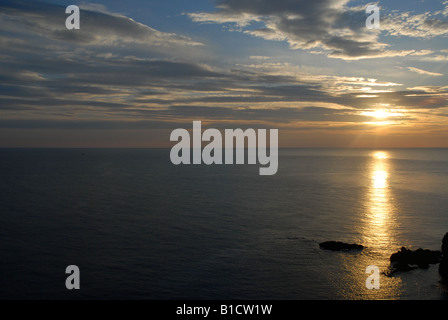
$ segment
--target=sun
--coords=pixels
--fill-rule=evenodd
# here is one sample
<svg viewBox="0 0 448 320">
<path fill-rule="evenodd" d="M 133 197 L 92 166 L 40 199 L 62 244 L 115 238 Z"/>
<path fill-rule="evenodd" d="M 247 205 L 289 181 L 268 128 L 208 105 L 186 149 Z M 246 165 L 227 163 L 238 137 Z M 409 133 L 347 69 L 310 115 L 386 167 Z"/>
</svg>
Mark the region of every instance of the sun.
<svg viewBox="0 0 448 320">
<path fill-rule="evenodd" d="M 378 119 L 385 119 L 395 115 L 395 114 L 392 113 L 384 109 L 379 109 L 381 110 L 369 111 L 363 112 L 362 115 L 374 117 Z"/>
<path fill-rule="evenodd" d="M 400 119 L 396 117 L 401 117 L 405 115 L 405 113 L 403 110 L 399 109 L 387 110 L 389 109 L 371 109 L 368 111 L 361 112 L 361 116 L 362 115 L 375 118 L 377 121 L 364 122 L 368 124 L 379 125 L 383 126 L 393 124 L 397 122 L 395 121 Z"/>
</svg>

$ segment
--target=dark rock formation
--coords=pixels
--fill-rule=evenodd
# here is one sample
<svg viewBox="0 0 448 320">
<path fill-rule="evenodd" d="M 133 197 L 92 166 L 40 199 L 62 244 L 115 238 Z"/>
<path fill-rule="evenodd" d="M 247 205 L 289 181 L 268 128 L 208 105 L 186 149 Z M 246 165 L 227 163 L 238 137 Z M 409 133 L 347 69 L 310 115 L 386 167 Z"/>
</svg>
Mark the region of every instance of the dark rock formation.
<svg viewBox="0 0 448 320">
<path fill-rule="evenodd" d="M 443 256 L 443 258 L 440 264 L 439 265 L 439 273 L 442 278 L 442 281 L 447 282 L 448 282 L 448 233 L 446 233 L 442 240 L 442 244 L 441 248 Z"/>
<path fill-rule="evenodd" d="M 402 247 L 400 251 L 392 254 L 390 258 L 391 264 L 389 270 L 384 274 L 390 276 L 397 272 L 403 272 L 412 270 L 418 268 L 428 268 L 430 264 L 435 264 L 439 263 L 439 268 L 438 270 L 443 282 L 448 282 L 448 233 L 446 233 L 442 240 L 441 251 L 435 251 L 424 249 L 418 249 L 414 251 Z"/>
<path fill-rule="evenodd" d="M 429 264 L 436 264 L 442 261 L 443 256 L 441 251 L 436 251 L 425 249 L 410 250 L 404 247 L 402 247 L 400 251 L 392 254 L 390 258 L 391 264 L 390 268 L 386 275 L 390 276 L 397 272 L 404 272 L 412 270 L 418 268 L 429 268 Z"/>
<path fill-rule="evenodd" d="M 441 246 L 442 254 L 446 257 L 448 257 L 448 231 L 443 238 L 442 241 L 442 248 Z"/>
<path fill-rule="evenodd" d="M 320 248 L 333 251 L 339 251 L 358 250 L 362 250 L 364 247 L 362 245 L 356 244 L 350 244 L 342 242 L 336 241 L 327 241 L 319 244 Z"/>
<path fill-rule="evenodd" d="M 439 265 L 439 273 L 442 278 L 442 279 L 444 282 L 448 282 L 448 259 L 443 259 L 441 263 Z"/>
<path fill-rule="evenodd" d="M 420 248 L 415 251 L 409 250 L 402 246 L 401 250 L 391 255 L 390 259 L 391 263 L 398 263 L 412 265 L 416 265 L 421 268 L 428 268 L 430 264 L 436 264 L 442 261 L 442 252 L 438 251 L 434 251 Z"/>
</svg>

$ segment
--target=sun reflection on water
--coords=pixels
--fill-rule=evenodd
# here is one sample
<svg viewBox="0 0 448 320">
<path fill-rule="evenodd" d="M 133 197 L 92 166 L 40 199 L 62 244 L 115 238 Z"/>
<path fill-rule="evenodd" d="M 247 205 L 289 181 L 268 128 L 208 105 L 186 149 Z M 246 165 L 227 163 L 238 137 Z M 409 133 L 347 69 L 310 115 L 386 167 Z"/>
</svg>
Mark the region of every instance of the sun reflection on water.
<svg viewBox="0 0 448 320">
<path fill-rule="evenodd" d="M 366 260 L 366 264 L 377 265 L 383 272 L 389 265 L 389 259 L 390 255 L 396 248 L 396 208 L 392 193 L 390 186 L 390 180 L 392 173 L 390 154 L 385 151 L 375 151 L 370 154 L 370 160 L 368 168 L 368 173 L 369 181 L 364 206 L 362 234 L 364 243 L 369 249 L 369 255 Z M 400 279 L 395 279 L 387 278 L 383 276 L 381 289 L 369 293 L 374 299 L 394 298 L 398 298 L 399 294 Z"/>
<path fill-rule="evenodd" d="M 360 219 L 359 232 L 361 237 L 360 241 L 366 247 L 361 254 L 352 257 L 347 255 L 345 258 L 347 267 L 350 271 L 351 276 L 346 278 L 346 293 L 345 298 L 380 299 L 400 299 L 402 285 L 400 277 L 387 277 L 382 273 L 379 290 L 368 290 L 365 284 L 367 276 L 366 269 L 370 265 L 377 266 L 382 272 L 386 271 L 390 264 L 389 257 L 397 248 L 397 241 L 396 237 L 397 229 L 397 209 L 390 184 L 393 173 L 391 154 L 386 151 L 375 151 L 370 153 L 365 170 L 366 178 L 366 186 Z"/>
<path fill-rule="evenodd" d="M 393 220 L 391 216 L 393 213 L 394 208 L 392 203 L 389 185 L 390 168 L 389 161 L 389 153 L 382 151 L 377 151 L 372 154 L 372 160 L 370 166 L 370 184 L 367 197 L 365 222 L 364 235 L 367 241 L 372 243 L 384 250 L 389 249 L 393 236 L 391 230 Z"/>
</svg>

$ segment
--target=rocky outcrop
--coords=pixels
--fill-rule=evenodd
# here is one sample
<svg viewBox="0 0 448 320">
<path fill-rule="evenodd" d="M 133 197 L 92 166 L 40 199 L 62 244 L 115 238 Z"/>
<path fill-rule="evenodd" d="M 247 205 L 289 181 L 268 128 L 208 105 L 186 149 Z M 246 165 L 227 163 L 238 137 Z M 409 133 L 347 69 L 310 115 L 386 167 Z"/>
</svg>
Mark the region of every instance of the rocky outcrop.
<svg viewBox="0 0 448 320">
<path fill-rule="evenodd" d="M 358 250 L 362 250 L 364 247 L 362 245 L 356 244 L 350 244 L 342 242 L 336 241 L 327 241 L 319 244 L 320 248 L 327 250 L 336 251 L 341 251 Z"/>
<path fill-rule="evenodd" d="M 421 268 L 428 268 L 430 264 L 436 264 L 442 261 L 442 251 L 434 251 L 426 249 L 418 249 L 414 251 L 402 247 L 401 250 L 391 255 L 390 259 L 391 263 L 395 264 L 394 263 L 403 265 L 407 264 L 408 265 L 415 265 Z"/>
<path fill-rule="evenodd" d="M 442 261 L 443 256 L 441 251 L 434 251 L 426 249 L 418 249 L 414 251 L 406 248 L 402 247 L 400 251 L 392 254 L 390 258 L 391 265 L 386 275 L 390 276 L 398 272 L 404 272 L 416 269 L 417 268 L 429 268 L 429 264 L 436 264 Z"/>
<path fill-rule="evenodd" d="M 441 248 L 443 256 L 443 258 L 440 264 L 439 265 L 439 273 L 442 278 L 442 281 L 447 282 L 448 282 L 448 233 L 446 233 L 442 240 L 442 244 Z"/>
<path fill-rule="evenodd" d="M 448 233 L 446 233 L 442 240 L 441 251 L 436 251 L 424 249 L 410 250 L 404 247 L 402 247 L 400 251 L 393 253 L 390 257 L 391 265 L 386 275 L 391 275 L 397 272 L 403 272 L 412 270 L 418 268 L 428 268 L 430 264 L 439 264 L 439 268 L 438 270 L 443 282 L 448 282 Z"/>
</svg>

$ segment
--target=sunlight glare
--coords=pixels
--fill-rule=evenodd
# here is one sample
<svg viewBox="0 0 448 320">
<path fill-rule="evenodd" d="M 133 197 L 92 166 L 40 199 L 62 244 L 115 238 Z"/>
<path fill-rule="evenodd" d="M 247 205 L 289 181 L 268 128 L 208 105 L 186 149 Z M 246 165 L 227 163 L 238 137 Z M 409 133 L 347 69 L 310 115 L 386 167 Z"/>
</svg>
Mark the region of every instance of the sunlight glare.
<svg viewBox="0 0 448 320">
<path fill-rule="evenodd" d="M 377 110 L 365 111 L 361 113 L 361 115 L 373 117 L 379 119 L 386 119 L 392 117 L 396 117 L 403 116 L 404 114 L 400 112 L 396 112 L 389 110 L 383 109 L 379 109 Z"/>
<path fill-rule="evenodd" d="M 387 159 L 388 157 L 388 153 L 383 151 L 378 151 L 373 154 L 373 156 L 374 158 L 379 159 Z"/>
</svg>

